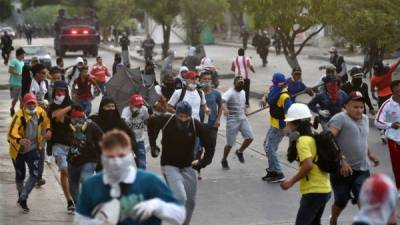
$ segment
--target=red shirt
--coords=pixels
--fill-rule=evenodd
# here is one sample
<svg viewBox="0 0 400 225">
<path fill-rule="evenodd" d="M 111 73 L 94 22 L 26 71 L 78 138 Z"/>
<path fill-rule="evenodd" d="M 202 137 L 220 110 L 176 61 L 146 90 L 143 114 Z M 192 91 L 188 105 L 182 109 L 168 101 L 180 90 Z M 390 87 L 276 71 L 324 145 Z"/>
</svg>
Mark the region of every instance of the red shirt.
<svg viewBox="0 0 400 225">
<path fill-rule="evenodd" d="M 371 90 L 375 90 L 375 88 L 376 88 L 378 92 L 378 96 L 382 97 L 387 96 L 392 94 L 391 88 L 390 87 L 392 80 L 392 75 L 398 66 L 400 62 L 400 61 L 390 66 L 390 68 L 385 74 L 378 76 L 374 75 L 371 80 Z"/>
<path fill-rule="evenodd" d="M 100 66 L 97 64 L 95 64 L 90 72 L 90 73 L 93 77 L 97 83 L 101 84 L 106 82 L 106 77 L 108 73 L 109 75 L 108 69 L 105 65 Z"/>
<path fill-rule="evenodd" d="M 80 101 L 85 101 L 94 99 L 91 91 L 92 85 L 95 85 L 95 82 L 90 78 L 85 79 L 85 81 L 83 81 L 78 77 L 79 78 L 75 79 L 72 87 L 72 91 L 74 94 L 76 99 Z"/>
</svg>

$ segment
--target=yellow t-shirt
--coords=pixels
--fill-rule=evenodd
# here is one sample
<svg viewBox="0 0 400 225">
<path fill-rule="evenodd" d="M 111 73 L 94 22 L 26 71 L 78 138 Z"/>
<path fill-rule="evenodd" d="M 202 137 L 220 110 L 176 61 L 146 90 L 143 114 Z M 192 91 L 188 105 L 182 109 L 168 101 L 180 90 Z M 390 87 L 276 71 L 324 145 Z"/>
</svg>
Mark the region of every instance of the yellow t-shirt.
<svg viewBox="0 0 400 225">
<path fill-rule="evenodd" d="M 282 93 L 280 96 L 276 103 L 278 107 L 284 107 L 285 101 L 288 99 L 290 99 L 290 95 L 287 93 L 288 92 L 287 88 L 285 88 L 281 90 L 281 94 Z M 280 122 L 284 122 L 282 121 L 278 121 L 280 120 L 271 116 L 271 127 L 279 129 L 285 127 L 280 127 Z M 286 93 L 284 93 L 282 92 L 286 92 Z"/>
<path fill-rule="evenodd" d="M 301 179 L 300 184 L 300 191 L 302 194 L 315 193 L 327 193 L 331 192 L 331 186 L 329 178 L 328 173 L 321 171 L 317 165 L 313 163 L 313 166 L 309 173 L 305 177 Z M 315 159 L 317 152 L 316 143 L 313 137 L 307 136 L 302 136 L 298 138 L 296 146 L 298 155 L 299 163 L 300 168 L 300 163 L 306 159 L 310 158 Z"/>
</svg>

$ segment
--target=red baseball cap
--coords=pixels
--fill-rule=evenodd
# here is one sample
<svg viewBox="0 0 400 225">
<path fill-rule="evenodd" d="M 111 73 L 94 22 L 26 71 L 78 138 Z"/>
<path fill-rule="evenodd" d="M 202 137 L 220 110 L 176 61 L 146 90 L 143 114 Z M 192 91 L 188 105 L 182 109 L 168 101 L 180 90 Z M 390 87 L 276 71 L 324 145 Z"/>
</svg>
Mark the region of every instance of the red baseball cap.
<svg viewBox="0 0 400 225">
<path fill-rule="evenodd" d="M 25 94 L 25 95 L 23 99 L 23 104 L 36 103 L 37 103 L 37 97 L 32 93 L 29 93 Z"/>
<path fill-rule="evenodd" d="M 85 116 L 85 112 L 77 109 L 72 109 L 70 112 L 70 116 L 73 118 L 84 118 Z"/>
<path fill-rule="evenodd" d="M 365 99 L 361 92 L 357 91 L 352 91 L 354 92 L 351 92 L 348 96 L 347 102 L 352 101 L 360 101 L 365 102 Z"/>
<path fill-rule="evenodd" d="M 193 80 L 197 79 L 198 75 L 198 73 L 194 71 L 189 71 L 185 73 L 184 78 L 187 79 Z"/>
<path fill-rule="evenodd" d="M 140 106 L 144 105 L 144 100 L 142 96 L 138 94 L 134 94 L 134 96 L 133 94 L 130 100 L 130 103 L 135 106 Z"/>
</svg>

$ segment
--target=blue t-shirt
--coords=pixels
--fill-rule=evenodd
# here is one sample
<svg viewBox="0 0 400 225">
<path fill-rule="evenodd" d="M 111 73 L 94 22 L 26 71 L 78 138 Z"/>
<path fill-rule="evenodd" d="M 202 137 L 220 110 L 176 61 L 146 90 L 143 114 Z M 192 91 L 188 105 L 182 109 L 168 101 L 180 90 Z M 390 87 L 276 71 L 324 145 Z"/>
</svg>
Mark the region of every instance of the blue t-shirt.
<svg viewBox="0 0 400 225">
<path fill-rule="evenodd" d="M 295 94 L 305 90 L 306 88 L 305 84 L 300 80 L 296 81 L 295 82 L 292 78 L 288 78 L 287 81 L 287 83 L 288 91 L 291 97 L 291 100 L 294 102 L 296 97 L 292 97 Z"/>
<path fill-rule="evenodd" d="M 10 75 L 9 80 L 9 84 L 12 86 L 21 86 L 22 84 L 22 74 L 24 63 L 24 61 L 18 60 L 17 58 L 13 58 L 10 63 L 10 67 L 11 67 L 20 75 L 18 76 L 11 74 Z"/>
<path fill-rule="evenodd" d="M 210 93 L 205 95 L 207 107 L 210 109 L 210 114 L 208 120 L 208 122 L 203 120 L 205 119 L 203 110 L 200 113 L 200 118 L 203 123 L 205 123 L 208 128 L 212 128 L 214 125 L 218 117 L 218 112 L 219 108 L 222 103 L 222 98 L 220 92 L 216 90 L 214 90 Z"/>
<path fill-rule="evenodd" d="M 166 202 L 179 204 L 178 202 L 169 188 L 163 181 L 154 174 L 138 169 L 134 183 L 128 185 L 125 195 L 137 194 L 142 196 L 144 200 L 147 200 L 155 198 L 159 198 Z M 91 214 L 95 207 L 100 204 L 111 200 L 110 193 L 110 186 L 103 183 L 103 173 L 101 172 L 87 179 L 83 184 L 79 196 L 76 211 L 81 215 L 88 217 L 92 217 Z M 120 225 L 161 225 L 161 220 L 153 216 L 144 222 L 140 223 L 129 218 L 117 224 Z"/>
</svg>

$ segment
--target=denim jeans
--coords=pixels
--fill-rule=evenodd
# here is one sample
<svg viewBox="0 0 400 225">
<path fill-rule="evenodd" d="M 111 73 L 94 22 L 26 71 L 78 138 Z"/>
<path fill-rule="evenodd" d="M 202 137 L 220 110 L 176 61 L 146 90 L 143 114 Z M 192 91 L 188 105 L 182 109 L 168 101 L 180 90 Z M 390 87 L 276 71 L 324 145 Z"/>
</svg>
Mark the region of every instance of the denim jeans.
<svg viewBox="0 0 400 225">
<path fill-rule="evenodd" d="M 86 116 L 89 116 L 91 112 L 92 108 L 92 104 L 90 100 L 86 100 L 84 101 L 79 101 L 79 103 L 84 109 L 85 110 Z"/>
<path fill-rule="evenodd" d="M 278 128 L 270 127 L 267 133 L 264 143 L 264 149 L 266 153 L 268 160 L 268 171 L 279 173 L 282 173 L 281 167 L 278 160 L 277 153 L 278 147 L 283 137 L 283 136 Z"/>
<path fill-rule="evenodd" d="M 79 192 L 79 188 L 81 183 L 91 176 L 94 175 L 97 163 L 93 162 L 89 162 L 82 165 L 77 166 L 69 165 L 68 170 L 70 190 L 72 196 L 75 203 L 77 203 L 78 196 Z"/>
<path fill-rule="evenodd" d="M 138 168 L 146 170 L 146 152 L 145 145 L 143 141 L 140 141 L 136 143 L 136 153 L 135 151 L 136 159 L 136 163 Z"/>
<path fill-rule="evenodd" d="M 311 193 L 309 194 L 304 194 L 301 199 L 300 203 L 300 207 L 297 214 L 296 221 L 295 225 L 321 225 L 321 218 L 323 214 L 325 207 L 326 203 L 330 200 L 331 193 Z"/>
<path fill-rule="evenodd" d="M 17 157 L 13 162 L 14 167 L 16 174 L 15 181 L 16 179 L 16 185 L 19 195 L 19 200 L 27 200 L 30 193 L 34 187 L 37 181 L 39 171 L 38 167 L 39 161 L 39 153 L 37 149 L 35 149 L 23 154 L 18 154 Z M 24 182 L 26 174 L 26 169 L 25 164 L 27 164 L 29 172 L 29 176 L 28 181 Z"/>
<path fill-rule="evenodd" d="M 185 205 L 186 211 L 186 217 L 185 221 L 182 225 L 189 225 L 195 206 L 195 199 L 197 191 L 197 175 L 195 171 L 192 167 L 180 168 L 172 166 L 166 165 L 161 168 L 167 184 L 174 194 L 178 201 Z"/>
<path fill-rule="evenodd" d="M 108 95 L 106 93 L 106 83 L 105 82 L 103 83 L 97 83 L 97 84 L 100 89 L 102 95 L 104 96 Z"/>
<path fill-rule="evenodd" d="M 40 159 L 39 157 L 38 172 L 38 180 L 42 179 L 42 177 L 44 169 L 45 154 L 45 150 L 39 150 L 38 153 L 39 151 L 39 155 Z"/>
</svg>

